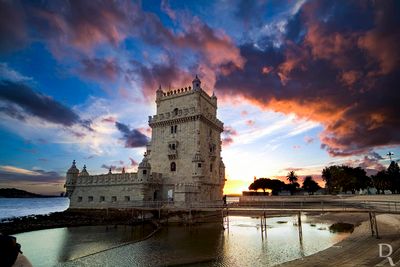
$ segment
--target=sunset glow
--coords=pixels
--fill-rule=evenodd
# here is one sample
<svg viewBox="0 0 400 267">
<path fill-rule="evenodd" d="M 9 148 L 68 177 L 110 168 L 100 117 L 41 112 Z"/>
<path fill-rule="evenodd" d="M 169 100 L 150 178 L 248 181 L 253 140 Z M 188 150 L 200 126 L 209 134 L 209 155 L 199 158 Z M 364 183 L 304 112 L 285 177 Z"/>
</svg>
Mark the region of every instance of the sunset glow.
<svg viewBox="0 0 400 267">
<path fill-rule="evenodd" d="M 189 86 L 196 73 L 202 79 L 205 91 L 218 96 L 218 117 L 224 124 L 222 156 L 226 167 L 225 194 L 240 193 L 248 187 L 255 177 L 283 179 L 293 169 L 301 179 L 310 174 L 322 187 L 321 172 L 326 165 L 341 164 L 363 167 L 370 175 L 389 165 L 388 151 L 393 151 L 395 161 L 400 153 L 399 85 L 400 81 L 400 31 L 399 1 L 227 1 L 176 1 L 123 1 L 42 1 L 36 2 L 0 1 L 1 24 L 0 69 L 0 187 L 16 187 L 39 193 L 58 194 L 64 191 L 65 173 L 75 159 L 80 170 L 85 163 L 90 174 L 106 173 L 110 168 L 114 171 L 136 171 L 151 135 L 147 117 L 156 113 L 155 92 L 160 85 L 166 89 Z"/>
</svg>

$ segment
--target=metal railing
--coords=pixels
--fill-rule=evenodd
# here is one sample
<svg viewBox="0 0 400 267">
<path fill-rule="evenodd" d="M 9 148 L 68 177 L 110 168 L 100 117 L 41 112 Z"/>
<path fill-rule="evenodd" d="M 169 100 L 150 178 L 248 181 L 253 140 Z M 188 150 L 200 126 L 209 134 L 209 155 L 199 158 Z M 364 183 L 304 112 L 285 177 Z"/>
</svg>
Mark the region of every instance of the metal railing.
<svg viewBox="0 0 400 267">
<path fill-rule="evenodd" d="M 288 210 L 311 211 L 352 211 L 350 210 L 385 212 L 394 213 L 400 213 L 400 201 L 353 201 L 346 199 L 335 199 L 331 200 L 323 199 L 297 199 L 277 200 L 266 199 L 265 201 L 243 201 L 225 204 L 221 202 L 187 202 L 165 201 L 130 201 L 108 202 L 102 202 L 95 205 L 96 208 L 134 209 L 159 209 L 180 210 L 178 209 L 193 210 L 222 209 L 224 208 L 246 210 L 257 209 L 283 211 Z M 89 202 L 87 208 L 94 208 L 93 203 Z M 85 205 L 81 205 L 80 208 L 86 208 Z"/>
<path fill-rule="evenodd" d="M 285 210 L 293 209 L 304 210 L 318 210 L 322 211 L 327 210 L 344 210 L 342 211 L 351 210 L 371 210 L 381 212 L 400 213 L 400 201 L 352 201 L 345 199 L 339 199 L 335 200 L 295 200 L 291 201 L 289 200 L 281 201 L 277 200 L 273 201 L 270 200 L 266 201 L 242 201 L 235 203 L 230 204 L 229 207 L 244 208 L 278 209 Z"/>
</svg>

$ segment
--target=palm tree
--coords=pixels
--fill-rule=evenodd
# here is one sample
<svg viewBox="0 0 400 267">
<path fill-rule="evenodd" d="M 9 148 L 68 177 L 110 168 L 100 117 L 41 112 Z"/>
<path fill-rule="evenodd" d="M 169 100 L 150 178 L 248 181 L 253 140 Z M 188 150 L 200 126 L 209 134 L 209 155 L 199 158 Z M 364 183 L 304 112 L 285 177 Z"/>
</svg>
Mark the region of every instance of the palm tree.
<svg viewBox="0 0 400 267">
<path fill-rule="evenodd" d="M 293 195 L 296 190 L 297 187 L 299 187 L 299 184 L 297 182 L 298 178 L 294 171 L 290 171 L 287 176 L 287 180 L 288 180 L 290 184 L 289 183 L 288 188 L 289 190 L 291 195 Z"/>
<path fill-rule="evenodd" d="M 290 171 L 287 175 L 287 179 L 291 185 L 292 184 L 293 184 L 297 182 L 298 178 L 298 177 L 295 173 L 295 171 L 291 170 L 293 171 Z"/>
</svg>

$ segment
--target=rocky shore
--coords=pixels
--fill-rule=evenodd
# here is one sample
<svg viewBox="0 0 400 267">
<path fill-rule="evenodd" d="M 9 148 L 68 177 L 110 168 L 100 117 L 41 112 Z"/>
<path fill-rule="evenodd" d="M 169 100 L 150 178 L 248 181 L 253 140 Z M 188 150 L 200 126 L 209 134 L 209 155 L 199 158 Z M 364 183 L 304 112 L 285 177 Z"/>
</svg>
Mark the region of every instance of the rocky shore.
<svg viewBox="0 0 400 267">
<path fill-rule="evenodd" d="M 84 226 L 103 225 L 133 225 L 145 222 L 146 223 L 151 223 L 151 219 L 142 219 L 142 213 L 137 210 L 122 211 L 115 209 L 110 209 L 106 210 L 67 210 L 63 212 L 57 212 L 46 215 L 35 215 L 20 217 L 6 219 L 0 222 L 0 233 L 8 235 L 13 234 L 37 230 L 64 227 Z"/>
</svg>

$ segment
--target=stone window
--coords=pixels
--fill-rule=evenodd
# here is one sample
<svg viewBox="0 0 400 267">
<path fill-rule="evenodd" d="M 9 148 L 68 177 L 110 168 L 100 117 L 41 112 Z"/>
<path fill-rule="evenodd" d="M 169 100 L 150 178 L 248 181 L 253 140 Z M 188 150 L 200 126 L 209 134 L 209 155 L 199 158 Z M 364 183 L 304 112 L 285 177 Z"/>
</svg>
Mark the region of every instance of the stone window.
<svg viewBox="0 0 400 267">
<path fill-rule="evenodd" d="M 145 175 L 147 174 L 147 170 L 143 170 L 142 172 L 144 176 Z"/>
<path fill-rule="evenodd" d="M 93 200 L 93 196 L 88 196 L 88 202 L 92 202 Z"/>
<path fill-rule="evenodd" d="M 112 202 L 116 202 L 117 201 L 117 197 L 116 196 L 112 196 L 111 199 Z"/>
<path fill-rule="evenodd" d="M 170 166 L 170 170 L 173 172 L 177 171 L 176 170 L 176 163 L 175 162 L 171 162 Z"/>
<path fill-rule="evenodd" d="M 104 196 L 100 196 L 100 202 L 104 202 L 105 201 L 105 197 Z"/>
<path fill-rule="evenodd" d="M 124 198 L 126 202 L 129 202 L 130 200 L 130 196 L 125 196 L 125 198 Z"/>
<path fill-rule="evenodd" d="M 198 168 L 201 168 L 202 166 L 202 164 L 200 163 L 198 163 Z"/>
<path fill-rule="evenodd" d="M 174 126 L 171 126 L 170 130 L 171 134 L 177 133 L 177 125 L 172 125 Z"/>
<path fill-rule="evenodd" d="M 80 195 L 78 198 L 78 202 L 82 202 L 83 199 Z"/>
<path fill-rule="evenodd" d="M 213 169 L 213 165 L 211 164 L 210 164 L 210 171 L 211 173 Z"/>
<path fill-rule="evenodd" d="M 178 108 L 175 108 L 173 111 L 174 116 L 177 116 L 178 114 Z"/>
<path fill-rule="evenodd" d="M 210 153 L 214 153 L 216 150 L 216 145 L 214 144 L 209 144 L 209 149 Z"/>
</svg>

